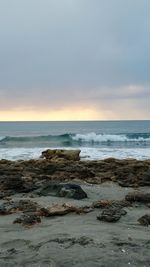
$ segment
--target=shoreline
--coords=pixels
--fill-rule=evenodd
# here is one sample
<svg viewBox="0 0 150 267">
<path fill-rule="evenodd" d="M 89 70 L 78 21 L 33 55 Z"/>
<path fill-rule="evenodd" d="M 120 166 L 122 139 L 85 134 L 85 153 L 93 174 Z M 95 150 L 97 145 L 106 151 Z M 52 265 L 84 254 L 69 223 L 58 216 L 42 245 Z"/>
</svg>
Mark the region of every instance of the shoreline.
<svg viewBox="0 0 150 267">
<path fill-rule="evenodd" d="M 119 160 L 132 159 L 141 160 L 145 160 L 150 159 L 150 155 L 149 148 L 120 148 L 100 148 L 102 149 L 87 147 L 82 147 L 76 148 L 70 147 L 66 148 L 60 147 L 62 148 L 57 148 L 58 149 L 62 149 L 66 150 L 75 149 L 73 150 L 79 149 L 81 150 L 80 157 L 81 155 L 81 160 L 88 160 L 92 161 L 99 160 L 103 160 L 112 157 Z M 25 160 L 23 161 L 30 160 L 38 160 L 42 151 L 48 149 L 47 147 L 45 148 L 24 148 L 22 147 L 14 148 L 8 147 L 10 148 L 0 148 L 0 160 L 3 159 L 15 161 L 20 160 Z M 56 148 L 50 148 L 52 149 L 56 149 Z"/>
</svg>

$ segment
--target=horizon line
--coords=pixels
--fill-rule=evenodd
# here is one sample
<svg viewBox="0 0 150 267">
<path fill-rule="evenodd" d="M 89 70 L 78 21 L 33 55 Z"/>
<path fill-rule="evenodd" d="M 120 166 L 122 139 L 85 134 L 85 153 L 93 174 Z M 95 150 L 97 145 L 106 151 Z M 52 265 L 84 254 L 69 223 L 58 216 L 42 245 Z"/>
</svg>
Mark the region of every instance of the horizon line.
<svg viewBox="0 0 150 267">
<path fill-rule="evenodd" d="M 2 121 L 0 119 L 0 123 L 15 122 L 110 122 L 125 121 L 150 121 L 150 119 L 114 119 L 100 120 L 96 119 L 98 120 L 21 120 L 23 121 L 19 120 L 12 120 L 8 121 L 10 120 Z"/>
</svg>

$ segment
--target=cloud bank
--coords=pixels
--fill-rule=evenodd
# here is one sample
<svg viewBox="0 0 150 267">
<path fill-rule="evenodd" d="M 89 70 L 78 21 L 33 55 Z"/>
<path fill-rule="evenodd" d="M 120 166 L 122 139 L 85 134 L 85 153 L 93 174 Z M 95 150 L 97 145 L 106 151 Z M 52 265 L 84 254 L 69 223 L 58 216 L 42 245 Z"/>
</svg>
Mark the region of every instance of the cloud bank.
<svg viewBox="0 0 150 267">
<path fill-rule="evenodd" d="M 150 58 L 149 54 L 150 40 L 150 19 L 149 15 L 150 5 L 150 0 L 139 1 L 135 0 L 114 0 L 110 1 L 102 0 L 43 0 L 15 0 L 11 1 L 7 0 L 0 0 L 0 34 L 1 38 L 0 53 L 0 120 L 7 118 L 14 112 L 15 119 L 17 119 L 17 112 L 23 115 L 25 119 L 32 116 L 28 114 L 39 113 L 43 119 L 52 119 L 52 113 L 55 118 L 58 113 L 58 119 L 63 113 L 63 119 L 71 119 L 67 116 L 73 108 L 74 114 L 73 119 L 85 119 L 110 119 L 150 119 L 150 111 L 148 101 L 150 98 Z M 89 115 L 85 117 L 86 111 Z M 46 114 L 50 114 L 48 118 Z"/>
</svg>

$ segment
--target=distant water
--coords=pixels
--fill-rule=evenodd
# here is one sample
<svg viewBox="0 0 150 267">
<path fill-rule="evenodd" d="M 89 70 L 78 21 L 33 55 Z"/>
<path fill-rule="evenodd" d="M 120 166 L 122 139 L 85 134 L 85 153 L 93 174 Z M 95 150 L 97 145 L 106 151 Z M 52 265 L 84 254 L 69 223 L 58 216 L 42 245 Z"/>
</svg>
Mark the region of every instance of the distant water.
<svg viewBox="0 0 150 267">
<path fill-rule="evenodd" d="M 68 122 L 0 122 L 0 159 L 4 158 L 13 160 L 20 159 L 38 158 L 43 150 L 49 148 L 64 148 L 68 149 L 70 148 L 74 149 L 81 148 L 81 157 L 91 159 L 101 159 L 109 157 L 122 158 L 132 158 L 143 159 L 150 158 L 150 121 L 85 121 L 73 122 Z"/>
</svg>

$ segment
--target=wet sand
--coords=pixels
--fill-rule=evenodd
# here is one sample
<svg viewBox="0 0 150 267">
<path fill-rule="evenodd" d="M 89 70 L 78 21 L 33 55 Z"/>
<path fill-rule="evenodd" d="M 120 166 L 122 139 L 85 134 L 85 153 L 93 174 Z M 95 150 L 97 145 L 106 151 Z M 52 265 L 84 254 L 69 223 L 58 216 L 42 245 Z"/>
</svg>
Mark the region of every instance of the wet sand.
<svg viewBox="0 0 150 267">
<path fill-rule="evenodd" d="M 43 217 L 41 223 L 29 228 L 26 228 L 19 224 L 13 224 L 14 219 L 18 217 L 17 213 L 9 215 L 0 216 L 0 267 L 12 267 L 16 266 L 31 267 L 48 267 L 53 266 L 66 267 L 70 267 L 74 266 L 79 267 L 123 267 L 127 266 L 138 267 L 150 267 L 150 227 L 143 226 L 137 221 L 140 217 L 149 212 L 149 206 L 138 204 L 133 204 L 133 207 L 124 208 L 128 213 L 117 222 L 110 223 L 97 220 L 96 216 L 100 213 L 100 209 L 95 209 L 91 212 L 87 214 L 76 214 L 72 213 L 62 216 L 58 216 L 47 218 Z M 102 199 L 115 200 L 120 200 L 124 198 L 127 193 L 133 191 L 133 188 L 120 187 L 112 182 L 102 184 L 98 185 L 82 184 L 82 189 L 88 194 L 88 198 L 83 200 L 76 200 L 51 196 L 30 198 L 30 194 L 24 195 L 25 199 L 30 199 L 46 207 L 52 205 L 52 203 L 70 203 L 79 206 L 90 205 L 95 201 Z M 23 198 L 23 194 L 12 196 L 12 200 Z M 148 192 L 149 187 L 143 187 L 137 189 L 144 192 Z"/>
</svg>

